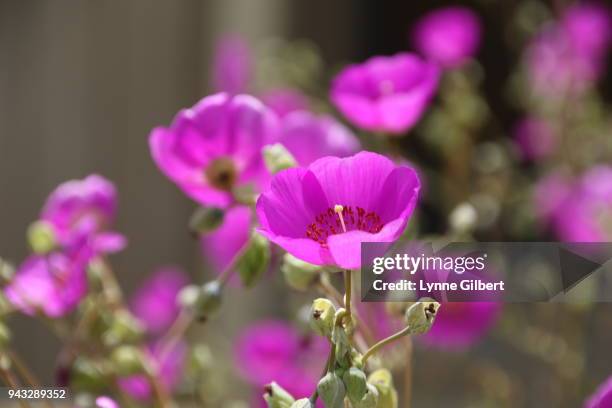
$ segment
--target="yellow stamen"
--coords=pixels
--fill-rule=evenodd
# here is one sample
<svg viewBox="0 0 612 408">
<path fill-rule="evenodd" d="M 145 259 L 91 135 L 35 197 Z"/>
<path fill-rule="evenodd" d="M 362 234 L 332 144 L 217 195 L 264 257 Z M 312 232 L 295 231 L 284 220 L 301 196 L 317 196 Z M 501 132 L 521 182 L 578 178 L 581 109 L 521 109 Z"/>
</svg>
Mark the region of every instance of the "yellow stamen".
<svg viewBox="0 0 612 408">
<path fill-rule="evenodd" d="M 343 216 L 344 207 L 341 205 L 335 205 L 334 207 L 334 211 L 337 213 L 339 218 L 344 232 L 346 233 L 347 231 L 345 223 Z"/>
</svg>

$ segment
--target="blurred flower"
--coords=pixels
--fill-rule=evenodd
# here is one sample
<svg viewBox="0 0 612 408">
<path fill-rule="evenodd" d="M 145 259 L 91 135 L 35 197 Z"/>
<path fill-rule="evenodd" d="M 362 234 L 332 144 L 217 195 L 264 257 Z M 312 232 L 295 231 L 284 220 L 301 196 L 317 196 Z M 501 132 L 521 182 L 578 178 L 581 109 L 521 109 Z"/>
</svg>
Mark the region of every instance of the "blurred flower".
<svg viewBox="0 0 612 408">
<path fill-rule="evenodd" d="M 237 186 L 254 183 L 260 186 L 268 180 L 261 154 L 261 147 L 277 138 L 278 125 L 276 115 L 255 98 L 247 95 L 231 96 L 225 93 L 218 93 L 204 98 L 193 107 L 179 112 L 169 128 L 157 127 L 151 132 L 149 141 L 152 155 L 159 168 L 189 196 L 201 204 L 222 207 L 226 207 L 233 202 L 232 190 Z"/>
<path fill-rule="evenodd" d="M 290 113 L 301 110 L 308 110 L 309 104 L 307 97 L 297 90 L 286 88 L 279 88 L 267 91 L 261 94 L 261 99 L 267 106 L 278 114 L 282 118 Z"/>
<path fill-rule="evenodd" d="M 203 254 L 206 260 L 217 274 L 221 273 L 224 269 L 228 267 L 236 255 L 244 246 L 248 241 L 250 236 L 251 220 L 251 211 L 249 207 L 241 206 L 236 206 L 226 210 L 223 222 L 217 229 L 210 233 L 201 235 L 201 246 Z"/>
<path fill-rule="evenodd" d="M 103 177 L 93 174 L 81 180 L 70 180 L 59 185 L 48 197 L 40 214 L 40 220 L 49 224 L 52 228 L 56 239 L 60 245 L 67 248 L 80 245 L 83 239 L 89 240 L 88 244 L 97 252 L 115 252 L 123 249 L 126 243 L 125 237 L 119 233 L 108 231 L 115 219 L 117 207 L 117 194 L 114 185 L 108 180 Z"/>
<path fill-rule="evenodd" d="M 233 35 L 227 35 L 219 40 L 216 45 L 213 58 L 212 75 L 212 83 L 214 92 L 226 92 L 230 94 L 246 93 L 251 74 L 253 62 L 250 49 L 248 45 L 241 37 Z"/>
<path fill-rule="evenodd" d="M 435 321 L 430 331 L 419 339 L 431 346 L 453 350 L 462 350 L 472 345 L 483 337 L 496 322 L 501 310 L 501 304 L 496 302 L 455 302 L 451 303 L 444 303 L 438 311 Z"/>
<path fill-rule="evenodd" d="M 553 225 L 560 239 L 570 242 L 610 242 L 612 238 L 612 167 L 602 165 L 591 169 L 573 186 L 570 193 L 553 214 Z"/>
<path fill-rule="evenodd" d="M 120 408 L 119 404 L 109 397 L 105 396 L 100 396 L 95 399 L 96 408 Z"/>
<path fill-rule="evenodd" d="M 535 209 L 538 216 L 546 222 L 551 221 L 555 216 L 569 195 L 572 189 L 573 180 L 566 176 L 558 172 L 554 172 L 540 179 L 536 184 L 533 192 Z"/>
<path fill-rule="evenodd" d="M 514 132 L 514 139 L 518 146 L 523 157 L 529 160 L 536 160 L 544 158 L 553 153 L 557 143 L 556 135 L 550 124 L 546 121 L 535 117 L 526 117 L 521 120 L 515 125 Z"/>
<path fill-rule="evenodd" d="M 181 378 L 185 361 L 187 350 L 187 345 L 182 342 L 177 342 L 170 350 L 166 350 L 159 344 L 151 346 L 149 352 L 149 357 L 155 366 L 153 375 L 166 392 L 171 393 L 178 384 Z M 118 385 L 122 391 L 128 394 L 135 399 L 141 401 L 149 400 L 153 394 L 153 388 L 149 380 L 145 374 L 137 374 L 117 379 Z"/>
<path fill-rule="evenodd" d="M 537 94 L 545 96 L 555 96 L 566 93 L 573 94 L 582 91 L 599 78 L 605 67 L 605 54 L 610 43 L 611 35 L 611 26 L 610 13 L 608 9 L 592 4 L 585 3 L 570 8 L 565 12 L 560 22 L 547 25 L 534 39 L 527 49 L 526 60 L 529 78 L 532 86 Z"/>
<path fill-rule="evenodd" d="M 310 396 L 316 387 L 319 376 L 329 351 L 329 346 L 325 338 L 309 335 L 303 336 L 293 327 L 282 321 L 272 320 L 258 322 L 246 328 L 235 343 L 235 364 L 241 376 L 250 383 L 258 387 L 262 387 L 273 380 L 297 399 Z"/>
<path fill-rule="evenodd" d="M 481 30 L 480 21 L 476 14 L 467 8 L 454 6 L 435 10 L 427 14 L 417 23 L 413 32 L 412 41 L 415 47 L 421 54 L 445 68 L 453 68 L 461 65 L 476 53 L 480 44 Z"/>
<path fill-rule="evenodd" d="M 612 407 L 612 377 L 610 377 L 602 384 L 599 387 L 596 391 L 584 404 L 584 408 L 608 408 Z"/>
<path fill-rule="evenodd" d="M 177 296 L 180 290 L 190 282 L 185 273 L 176 268 L 170 267 L 162 268 L 157 271 L 143 283 L 133 296 L 130 303 L 130 308 L 135 317 L 142 322 L 146 330 L 152 334 L 161 334 L 170 327 L 178 315 L 179 311 L 179 306 L 177 302 Z"/>
<path fill-rule="evenodd" d="M 609 46 L 612 39 L 612 15 L 609 9 L 597 3 L 581 2 L 570 7 L 566 10 L 560 23 L 562 29 L 567 35 L 572 47 L 581 53 L 597 58 L 603 57 Z"/>
<path fill-rule="evenodd" d="M 340 72 L 333 81 L 331 92 L 331 100 L 344 115 L 357 126 L 367 130 L 398 134 L 405 132 L 414 126 L 421 117 L 437 88 L 439 75 L 436 65 L 423 60 L 414 54 L 400 53 L 393 56 L 379 56 L 371 58 L 363 63 L 349 66 Z"/>
<path fill-rule="evenodd" d="M 87 292 L 87 279 L 86 268 L 92 256 L 92 250 L 85 246 L 80 249 L 69 253 L 57 252 L 39 256 L 31 256 L 22 263 L 14 277 L 5 289 L 5 294 L 10 302 L 19 310 L 28 315 L 33 315 L 40 313 L 52 318 L 64 316 L 73 310 L 85 296 Z"/>
<path fill-rule="evenodd" d="M 350 130 L 330 116 L 316 116 L 304 110 L 287 115 L 282 121 L 280 141 L 303 167 L 324 156 L 332 156 L 345 157 L 356 153 L 360 147 L 359 141 Z"/>
<path fill-rule="evenodd" d="M 327 157 L 317 160 L 306 168 L 291 168 L 274 175 L 270 189 L 262 194 L 257 201 L 257 213 L 261 226 L 259 232 L 298 258 L 317 265 L 334 265 L 351 269 L 360 267 L 360 242 L 394 242 L 404 230 L 416 204 L 420 183 L 414 170 L 408 167 L 399 167 L 386 157 L 370 152 L 362 152 L 348 158 Z"/>
</svg>

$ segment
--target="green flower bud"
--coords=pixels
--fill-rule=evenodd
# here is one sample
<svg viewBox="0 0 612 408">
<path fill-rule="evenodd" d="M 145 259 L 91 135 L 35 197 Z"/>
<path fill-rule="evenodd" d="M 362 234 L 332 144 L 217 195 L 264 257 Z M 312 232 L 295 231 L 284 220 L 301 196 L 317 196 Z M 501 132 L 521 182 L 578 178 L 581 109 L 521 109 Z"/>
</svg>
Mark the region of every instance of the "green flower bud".
<svg viewBox="0 0 612 408">
<path fill-rule="evenodd" d="M 270 257 L 270 245 L 268 239 L 257 233 L 252 233 L 247 249 L 238 261 L 236 266 L 242 282 L 245 287 L 252 287 L 259 279 L 268 268 Z"/>
<path fill-rule="evenodd" d="M 8 327 L 4 322 L 0 322 L 0 350 L 3 350 L 10 342 L 12 336 L 10 331 Z"/>
<path fill-rule="evenodd" d="M 270 173 L 275 174 L 283 170 L 297 166 L 297 162 L 291 153 L 280 143 L 269 145 L 263 147 L 263 156 L 266 167 Z"/>
<path fill-rule="evenodd" d="M 27 231 L 27 237 L 29 245 L 35 253 L 42 254 L 48 253 L 56 247 L 56 237 L 52 226 L 47 221 L 36 221 L 30 225 Z"/>
<path fill-rule="evenodd" d="M 314 408 L 314 403 L 313 405 L 309 398 L 302 398 L 302 399 L 295 401 L 291 406 L 291 408 Z"/>
<path fill-rule="evenodd" d="M 102 335 L 102 339 L 105 345 L 112 347 L 122 343 L 132 343 L 140 339 L 144 332 L 144 328 L 141 322 L 137 319 L 127 310 L 120 310 L 110 316 L 111 319 L 110 326 Z"/>
<path fill-rule="evenodd" d="M 432 326 L 439 308 L 440 304 L 433 299 L 423 298 L 409 307 L 406 311 L 405 316 L 405 320 L 412 334 L 425 334 Z"/>
<path fill-rule="evenodd" d="M 10 282 L 13 278 L 15 274 L 15 269 L 13 265 L 1 258 L 0 259 L 0 282 L 4 282 L 6 283 Z"/>
<path fill-rule="evenodd" d="M 355 367 L 351 367 L 347 370 L 346 370 L 342 378 L 347 391 L 347 395 L 352 403 L 358 402 L 362 400 L 366 393 L 367 389 L 367 382 L 365 373 L 359 369 Z"/>
<path fill-rule="evenodd" d="M 313 301 L 310 316 L 310 321 L 312 329 L 318 334 L 325 337 L 330 337 L 334 326 L 334 318 L 336 310 L 332 302 L 324 298 L 318 298 Z"/>
<path fill-rule="evenodd" d="M 322 267 L 308 263 L 301 260 L 288 253 L 286 253 L 283 258 L 283 262 L 281 269 L 287 283 L 291 288 L 302 291 L 306 290 L 314 281 L 317 277 Z"/>
<path fill-rule="evenodd" d="M 343 320 L 345 320 L 346 314 L 346 310 L 343 308 L 339 308 L 336 312 L 334 318 L 334 325 L 331 339 L 333 344 L 334 344 L 336 361 L 343 367 L 347 367 L 351 365 L 350 357 L 350 353 L 352 349 L 347 331 L 344 325 L 338 324 Z"/>
<path fill-rule="evenodd" d="M 95 391 L 105 389 L 108 378 L 103 367 L 89 359 L 84 357 L 77 357 L 70 370 L 70 388 L 76 390 L 84 390 Z"/>
<path fill-rule="evenodd" d="M 204 284 L 200 289 L 200 291 L 195 308 L 196 315 L 201 319 L 206 319 L 213 315 L 220 308 L 222 301 L 222 286 L 218 281 L 214 280 Z"/>
<path fill-rule="evenodd" d="M 125 376 L 143 372 L 144 370 L 144 364 L 142 352 L 137 347 L 128 345 L 123 345 L 114 349 L 111 354 L 110 359 L 114 366 L 115 371 L 118 375 Z"/>
<path fill-rule="evenodd" d="M 379 394 L 377 408 L 397 408 L 398 404 L 398 400 L 397 393 L 394 387 L 391 373 L 389 370 L 381 368 L 371 373 L 367 381 L 374 386 L 375 386 Z"/>
<path fill-rule="evenodd" d="M 223 223 L 224 217 L 224 211 L 221 209 L 213 207 L 200 207 L 194 211 L 189 221 L 189 230 L 196 235 L 214 231 Z"/>
<path fill-rule="evenodd" d="M 295 403 L 295 399 L 286 391 L 275 382 L 273 382 L 264 387 L 265 392 L 264 394 L 264 398 L 267 403 L 268 408 L 290 408 Z"/>
<path fill-rule="evenodd" d="M 371 384 L 367 383 L 366 386 L 366 391 L 363 397 L 360 401 L 356 402 L 352 402 L 354 408 L 377 408 L 378 405 L 379 393 L 376 387 Z"/>
<path fill-rule="evenodd" d="M 201 343 L 199 343 L 194 345 L 191 351 L 189 361 L 189 368 L 192 373 L 200 373 L 204 372 L 212 367 L 214 363 L 214 359 L 211 351 L 208 345 Z"/>
<path fill-rule="evenodd" d="M 344 399 L 346 392 L 343 382 L 334 372 L 328 372 L 319 382 L 317 386 L 318 393 L 325 404 L 326 408 L 344 408 Z"/>
</svg>

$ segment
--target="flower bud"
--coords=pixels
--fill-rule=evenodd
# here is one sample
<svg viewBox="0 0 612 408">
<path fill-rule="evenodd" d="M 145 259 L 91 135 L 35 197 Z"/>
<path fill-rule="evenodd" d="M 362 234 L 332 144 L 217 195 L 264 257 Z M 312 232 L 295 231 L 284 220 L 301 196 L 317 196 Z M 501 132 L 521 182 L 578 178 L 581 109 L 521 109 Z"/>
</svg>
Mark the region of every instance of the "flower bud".
<svg viewBox="0 0 612 408">
<path fill-rule="evenodd" d="M 303 398 L 299 400 L 298 400 L 292 404 L 290 408 L 312 408 L 316 407 L 312 403 L 309 398 Z"/>
<path fill-rule="evenodd" d="M 291 153 L 280 143 L 269 145 L 263 147 L 263 156 L 266 167 L 270 173 L 275 174 L 283 170 L 297 166 L 297 162 Z"/>
<path fill-rule="evenodd" d="M 136 346 L 123 345 L 114 349 L 111 354 L 110 358 L 114 366 L 116 373 L 121 376 L 133 375 L 144 371 L 143 356 L 141 351 Z"/>
<path fill-rule="evenodd" d="M 103 333 L 102 338 L 104 344 L 112 347 L 122 343 L 132 343 L 138 340 L 144 333 L 144 328 L 141 322 L 137 319 L 127 310 L 120 310 L 115 313 L 110 315 L 110 327 Z"/>
<path fill-rule="evenodd" d="M 70 380 L 70 388 L 76 390 L 82 390 L 95 391 L 104 389 L 106 387 L 107 375 L 101 365 L 95 363 L 89 359 L 84 357 L 77 357 L 71 367 L 69 376 Z"/>
<path fill-rule="evenodd" d="M 0 283 L 6 283 L 10 282 L 13 278 L 15 274 L 15 269 L 13 265 L 1 258 L 0 259 Z"/>
<path fill-rule="evenodd" d="M 198 318 L 203 319 L 209 318 L 211 316 L 220 308 L 222 301 L 222 286 L 218 281 L 214 280 L 205 284 L 200 288 L 200 292 L 195 305 L 195 313 Z"/>
<path fill-rule="evenodd" d="M 39 220 L 34 222 L 28 227 L 27 234 L 28 242 L 31 248 L 35 253 L 42 254 L 48 253 L 56 247 L 56 237 L 52 226 L 46 221 Z"/>
<path fill-rule="evenodd" d="M 310 321 L 312 329 L 318 334 L 325 337 L 330 337 L 334 326 L 334 318 L 336 310 L 332 302 L 324 298 L 318 298 L 313 301 L 310 316 Z"/>
<path fill-rule="evenodd" d="M 325 404 L 326 408 L 344 408 L 344 399 L 346 392 L 343 382 L 334 372 L 328 372 L 319 382 L 317 386 L 318 393 Z"/>
<path fill-rule="evenodd" d="M 8 327 L 4 322 L 0 322 L 0 350 L 3 350 L 9 343 L 11 339 L 11 333 Z"/>
<path fill-rule="evenodd" d="M 203 233 L 211 232 L 215 230 L 223 223 L 224 217 L 224 212 L 222 209 L 213 207 L 200 207 L 194 211 L 189 221 L 189 230 L 196 235 Z"/>
<path fill-rule="evenodd" d="M 295 399 L 286 391 L 275 382 L 272 382 L 264 387 L 265 392 L 264 394 L 264 398 L 267 403 L 268 408 L 290 408 L 295 403 Z"/>
<path fill-rule="evenodd" d="M 424 334 L 430 329 L 433 324 L 435 317 L 440 306 L 440 304 L 434 300 L 429 298 L 423 298 L 409 307 L 406 311 L 405 316 L 405 320 L 412 334 Z"/>
<path fill-rule="evenodd" d="M 283 262 L 281 269 L 287 283 L 291 288 L 302 291 L 306 290 L 314 281 L 317 277 L 322 267 L 308 263 L 301 260 L 288 253 L 286 253 L 283 258 Z"/>
<path fill-rule="evenodd" d="M 371 373 L 367 381 L 376 388 L 378 392 L 378 401 L 377 408 L 397 408 L 398 404 L 398 399 L 396 391 L 393 384 L 392 376 L 389 370 L 381 368 Z"/>
<path fill-rule="evenodd" d="M 247 249 L 237 262 L 236 269 L 237 269 L 242 282 L 245 287 L 249 287 L 253 286 L 268 268 L 270 257 L 270 242 L 264 237 L 257 233 L 252 233 Z"/>
<path fill-rule="evenodd" d="M 366 393 L 367 389 L 367 385 L 366 376 L 364 372 L 359 369 L 355 367 L 351 367 L 347 370 L 346 370 L 343 376 L 343 381 L 346 388 L 347 395 L 352 403 L 358 402 L 362 400 Z"/>
<path fill-rule="evenodd" d="M 352 402 L 353 408 L 377 408 L 378 405 L 379 393 L 376 387 L 371 384 L 366 383 L 366 391 L 364 395 L 360 401 Z"/>
<path fill-rule="evenodd" d="M 193 346 L 190 354 L 189 361 L 189 370 L 195 374 L 204 372 L 207 370 L 212 368 L 214 363 L 214 359 L 211 350 L 208 345 L 202 343 L 198 343 Z"/>
</svg>

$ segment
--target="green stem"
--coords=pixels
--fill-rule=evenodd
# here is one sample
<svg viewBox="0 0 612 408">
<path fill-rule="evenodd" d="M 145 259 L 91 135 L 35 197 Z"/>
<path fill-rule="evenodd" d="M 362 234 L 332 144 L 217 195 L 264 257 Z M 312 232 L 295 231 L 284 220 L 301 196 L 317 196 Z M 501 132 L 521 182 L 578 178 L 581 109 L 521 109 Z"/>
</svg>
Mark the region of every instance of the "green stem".
<svg viewBox="0 0 612 408">
<path fill-rule="evenodd" d="M 351 304 L 352 292 L 352 275 L 350 270 L 345 270 L 344 273 L 345 296 L 344 302 L 345 304 L 346 314 L 350 323 L 352 320 Z"/>
<path fill-rule="evenodd" d="M 335 363 L 335 345 L 330 342 L 330 352 L 327 360 L 324 366 L 323 371 L 321 375 L 321 378 L 325 376 L 329 372 L 333 370 Z M 315 404 L 318 398 L 318 387 L 316 387 L 313 393 L 309 399 L 310 399 L 311 404 Z"/>
<path fill-rule="evenodd" d="M 363 356 L 362 361 L 365 366 L 368 359 L 375 353 L 380 349 L 386 345 L 400 338 L 410 334 L 411 329 L 408 326 L 400 331 L 386 338 L 381 340 L 369 348 Z"/>
</svg>

